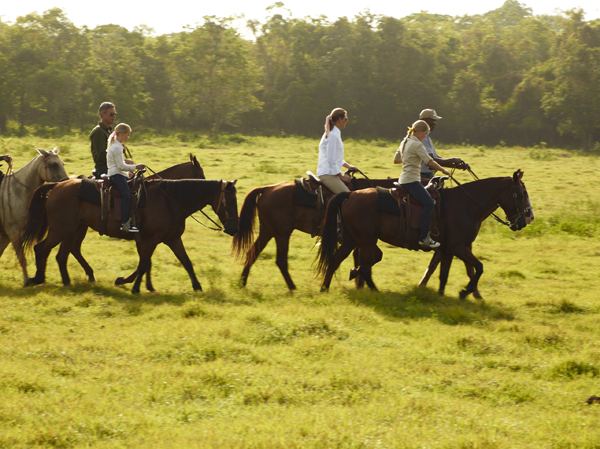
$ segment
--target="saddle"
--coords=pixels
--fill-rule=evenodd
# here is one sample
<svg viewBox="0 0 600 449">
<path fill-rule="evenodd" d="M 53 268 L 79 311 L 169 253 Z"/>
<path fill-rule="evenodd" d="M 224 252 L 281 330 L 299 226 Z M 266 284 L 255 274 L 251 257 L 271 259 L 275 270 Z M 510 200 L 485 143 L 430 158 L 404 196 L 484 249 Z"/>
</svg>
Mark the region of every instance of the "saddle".
<svg viewBox="0 0 600 449">
<path fill-rule="evenodd" d="M 423 210 L 423 205 L 412 197 L 400 184 L 394 183 L 395 187 L 391 189 L 387 189 L 377 188 L 378 198 L 378 210 L 394 214 L 399 216 L 399 228 L 398 232 L 406 234 L 404 241 L 408 248 L 410 244 L 410 239 L 411 229 L 419 230 L 421 214 Z M 435 202 L 435 208 L 430 223 L 430 228 L 431 235 L 435 236 L 439 235 L 439 219 L 441 215 L 441 202 L 442 198 L 439 190 L 443 187 L 444 181 L 448 178 L 437 176 L 429 180 L 425 187 L 427 191 Z M 386 202 L 385 196 L 388 192 L 392 200 Z"/>
<path fill-rule="evenodd" d="M 314 237 L 319 234 L 319 229 L 325 213 L 326 206 L 329 201 L 335 194 L 328 188 L 311 172 L 307 171 L 308 178 L 301 178 L 300 183 L 304 190 L 310 195 L 315 198 L 314 205 L 316 212 L 313 218 L 311 233 L 311 237 Z M 355 190 L 352 184 L 344 182 L 349 189 L 351 191 Z"/>
<path fill-rule="evenodd" d="M 121 221 L 121 210 L 120 206 L 122 197 L 115 184 L 111 182 L 107 175 L 103 174 L 99 180 L 95 180 L 94 185 L 96 190 L 100 196 L 101 215 L 100 220 L 101 226 L 104 231 L 106 230 L 107 219 L 110 214 L 114 220 Z M 130 213 L 132 217 L 132 224 L 137 226 L 137 221 L 136 212 L 140 202 L 144 179 L 142 175 L 145 171 L 145 169 L 137 171 L 139 172 L 127 182 L 132 199 L 131 203 L 132 205 Z M 110 211 L 111 204 L 113 206 L 112 215 Z M 104 233 L 100 232 L 101 236 Z"/>
</svg>

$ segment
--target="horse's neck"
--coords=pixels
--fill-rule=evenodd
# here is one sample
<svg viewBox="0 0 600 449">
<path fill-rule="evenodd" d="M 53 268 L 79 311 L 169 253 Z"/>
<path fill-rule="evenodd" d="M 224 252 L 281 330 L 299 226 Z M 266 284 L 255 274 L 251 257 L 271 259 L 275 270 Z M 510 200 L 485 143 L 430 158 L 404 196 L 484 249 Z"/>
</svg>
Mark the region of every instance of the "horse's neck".
<svg viewBox="0 0 600 449">
<path fill-rule="evenodd" d="M 31 195 L 35 189 L 43 184 L 44 180 L 40 177 L 38 169 L 39 165 L 42 160 L 41 156 L 38 156 L 30 161 L 30 162 L 16 172 L 12 176 L 15 182 L 12 182 L 11 188 L 21 192 L 23 194 L 27 193 Z"/>
<path fill-rule="evenodd" d="M 456 189 L 462 190 L 464 204 L 476 203 L 478 207 L 475 208 L 479 221 L 483 220 L 493 213 L 499 206 L 502 198 L 510 187 L 510 178 L 489 178 L 472 182 L 455 188 Z"/>
<path fill-rule="evenodd" d="M 209 204 L 219 196 L 221 191 L 221 181 L 209 180 L 180 180 L 171 182 L 175 189 L 169 189 L 173 194 L 166 193 L 175 201 L 180 205 L 185 212 L 192 213 L 201 210 Z"/>
</svg>

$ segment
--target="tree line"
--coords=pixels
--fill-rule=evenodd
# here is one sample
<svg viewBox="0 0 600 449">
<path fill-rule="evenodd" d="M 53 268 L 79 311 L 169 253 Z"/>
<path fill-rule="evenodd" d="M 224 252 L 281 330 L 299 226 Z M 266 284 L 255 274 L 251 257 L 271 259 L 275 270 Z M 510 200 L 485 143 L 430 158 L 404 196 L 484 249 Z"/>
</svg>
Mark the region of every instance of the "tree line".
<svg viewBox="0 0 600 449">
<path fill-rule="evenodd" d="M 367 13 L 330 22 L 326 17 L 293 18 L 279 2 L 271 7 L 264 22 L 248 21 L 244 35 L 233 26 L 233 18 L 205 17 L 203 24 L 178 33 L 157 36 L 143 26 L 130 31 L 118 25 L 77 28 L 60 8 L 20 17 L 13 23 L 0 22 L 0 134 L 27 130 L 86 131 L 97 121 L 97 108 L 103 100 L 116 103 L 120 119 L 139 129 L 158 132 L 185 131 L 254 133 L 264 135 L 303 135 L 319 138 L 326 114 L 336 106 L 348 109 L 350 121 L 344 133 L 347 137 L 400 139 L 423 108 L 434 108 L 443 119 L 435 133 L 436 139 L 450 143 L 530 145 L 543 144 L 598 150 L 600 119 L 600 20 L 585 21 L 581 8 L 560 15 L 532 16 L 532 10 L 515 0 L 507 0 L 502 7 L 482 15 L 454 17 L 420 12 L 400 19 Z"/>
</svg>

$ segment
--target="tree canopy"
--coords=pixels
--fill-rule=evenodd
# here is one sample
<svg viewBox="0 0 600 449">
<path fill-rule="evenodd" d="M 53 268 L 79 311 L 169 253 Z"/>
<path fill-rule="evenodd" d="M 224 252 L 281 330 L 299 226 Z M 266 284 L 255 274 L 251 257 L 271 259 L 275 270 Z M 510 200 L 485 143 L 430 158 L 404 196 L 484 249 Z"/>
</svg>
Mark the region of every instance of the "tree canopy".
<svg viewBox="0 0 600 449">
<path fill-rule="evenodd" d="M 558 16 L 533 16 L 531 10 L 516 0 L 507 0 L 502 7 L 482 15 L 454 17 L 423 12 L 400 19 L 366 13 L 332 22 L 321 16 L 300 19 L 289 16 L 281 3 L 272 5 L 264 22 L 248 21 L 249 36 L 234 28 L 232 18 L 205 17 L 203 24 L 179 33 L 157 36 L 144 27 L 130 31 L 117 25 L 76 28 L 59 8 L 18 18 L 15 23 L 0 23 L 0 133 L 11 132 L 7 124 L 15 122 L 17 129 L 50 127 L 66 132 L 73 129 L 87 130 L 93 126 L 101 101 L 116 103 L 120 118 L 135 127 L 157 131 L 241 132 L 274 135 L 288 134 L 314 136 L 320 133 L 325 115 L 335 107 L 348 109 L 351 125 L 345 131 L 346 136 L 398 139 L 424 108 L 435 108 L 444 124 L 436 129 L 436 139 L 456 143 L 531 145 L 541 143 L 592 148 L 599 139 L 600 117 L 600 20 L 585 21 L 583 11 L 575 9 Z"/>
</svg>

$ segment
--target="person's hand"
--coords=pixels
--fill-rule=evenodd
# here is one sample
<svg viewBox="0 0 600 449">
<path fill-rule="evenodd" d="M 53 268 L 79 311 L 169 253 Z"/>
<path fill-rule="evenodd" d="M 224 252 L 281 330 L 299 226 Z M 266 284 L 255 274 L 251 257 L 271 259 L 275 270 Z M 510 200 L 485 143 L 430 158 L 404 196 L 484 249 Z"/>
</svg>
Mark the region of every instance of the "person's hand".
<svg viewBox="0 0 600 449">
<path fill-rule="evenodd" d="M 454 168 L 455 167 L 462 170 L 466 170 L 470 169 L 469 165 L 465 162 L 462 160 L 458 158 L 455 158 L 456 160 L 454 164 Z"/>
<path fill-rule="evenodd" d="M 136 164 L 136 169 L 140 170 L 145 168 L 145 165 L 143 164 L 138 164 L 137 166 Z"/>
<path fill-rule="evenodd" d="M 12 156 L 11 156 L 7 154 L 3 156 L 3 160 L 9 163 L 9 164 L 13 162 Z"/>
<path fill-rule="evenodd" d="M 344 174 L 342 174 L 341 179 L 343 181 L 347 183 L 351 182 L 351 178 L 350 175 Z"/>
<path fill-rule="evenodd" d="M 445 175 L 450 176 L 450 172 L 444 168 L 441 168 L 442 173 Z"/>
<path fill-rule="evenodd" d="M 358 170 L 358 168 L 349 164 L 348 163 L 347 171 L 351 173 L 353 172 L 357 172 Z"/>
</svg>

